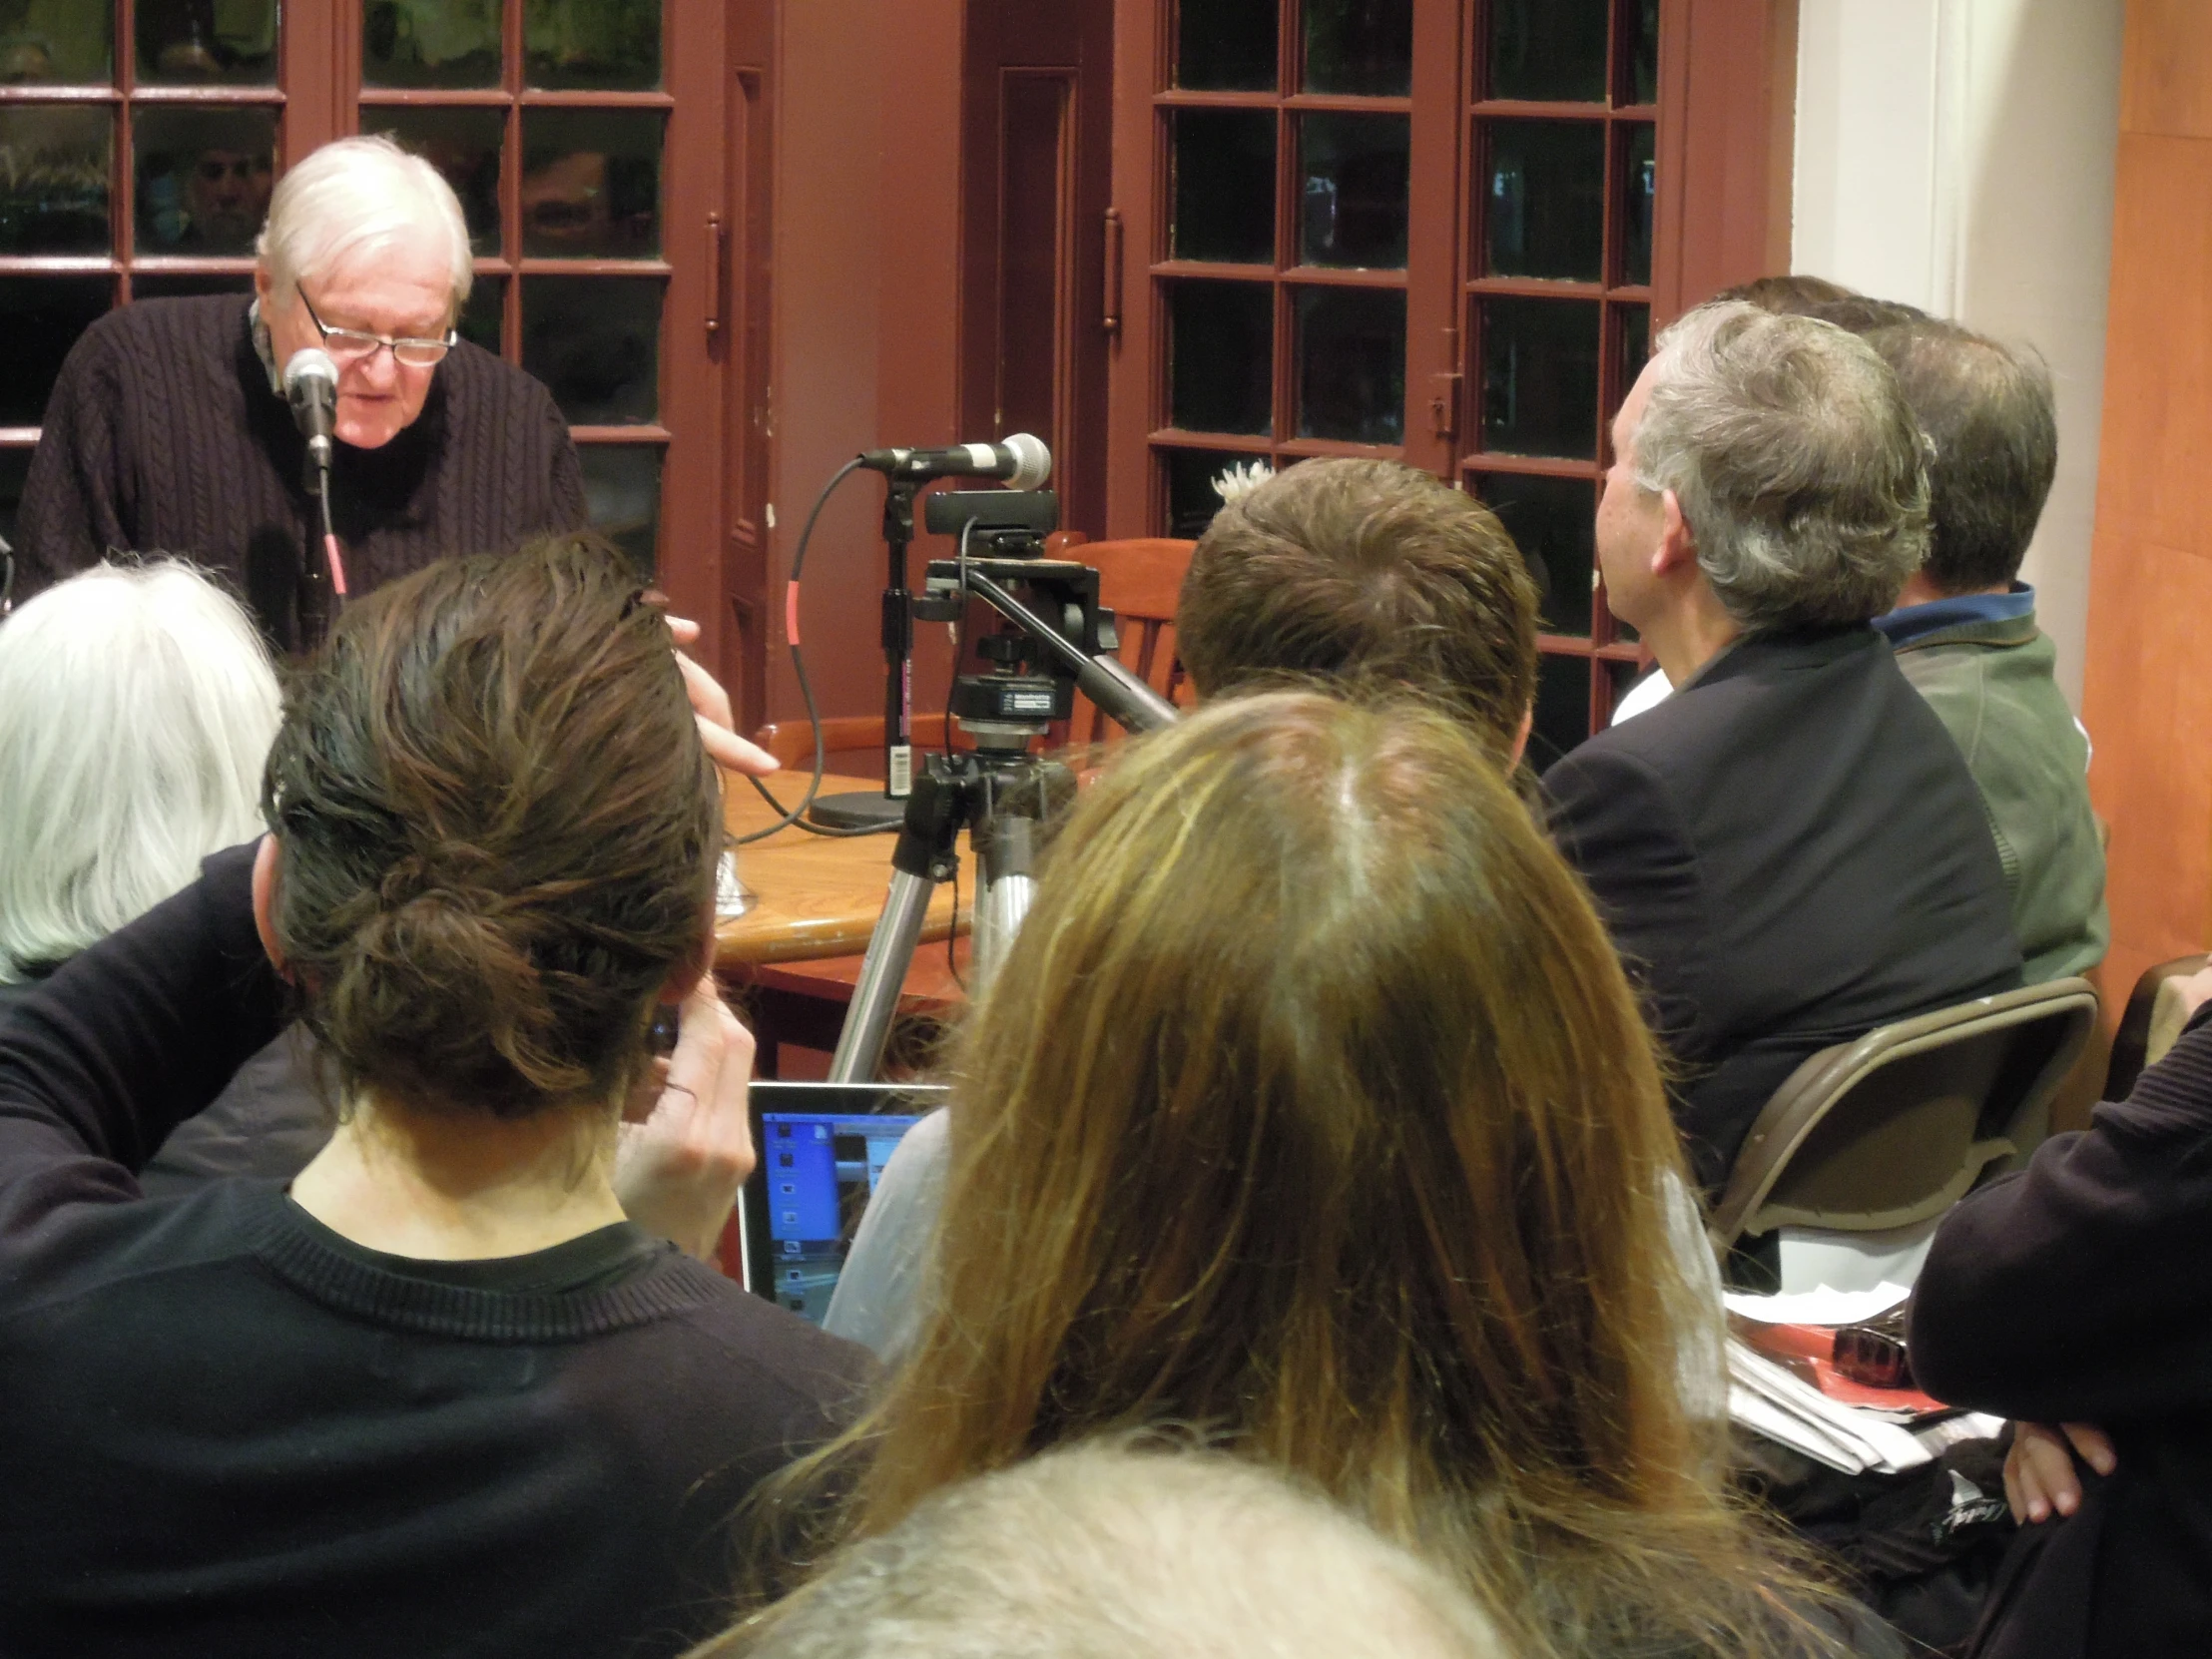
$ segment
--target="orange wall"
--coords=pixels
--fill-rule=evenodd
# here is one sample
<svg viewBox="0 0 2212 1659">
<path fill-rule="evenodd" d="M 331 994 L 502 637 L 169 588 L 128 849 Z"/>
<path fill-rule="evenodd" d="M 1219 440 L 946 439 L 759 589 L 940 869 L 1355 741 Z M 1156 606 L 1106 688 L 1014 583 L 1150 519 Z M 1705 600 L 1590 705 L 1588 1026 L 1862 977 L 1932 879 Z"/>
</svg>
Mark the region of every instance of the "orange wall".
<svg viewBox="0 0 2212 1659">
<path fill-rule="evenodd" d="M 2109 995 L 2122 998 L 2144 966 L 2212 943 L 2212 654 L 2202 648 L 2212 633 L 2212 10 L 2201 0 L 2130 0 L 2127 17 L 2098 497 L 2092 559 L 2083 717 L 2095 742 L 2092 797 L 2111 829 L 2109 892 L 2114 940 L 2103 978 Z"/>
</svg>

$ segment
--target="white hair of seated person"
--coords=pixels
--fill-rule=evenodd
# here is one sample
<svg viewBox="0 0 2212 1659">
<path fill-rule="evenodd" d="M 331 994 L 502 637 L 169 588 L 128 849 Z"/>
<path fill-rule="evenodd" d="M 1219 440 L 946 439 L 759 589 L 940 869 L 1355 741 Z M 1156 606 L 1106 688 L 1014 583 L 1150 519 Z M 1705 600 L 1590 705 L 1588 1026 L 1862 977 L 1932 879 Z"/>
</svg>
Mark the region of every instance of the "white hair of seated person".
<svg viewBox="0 0 2212 1659">
<path fill-rule="evenodd" d="M 300 280 L 322 277 L 349 259 L 424 238 L 442 246 L 451 274 L 451 314 L 456 315 L 472 284 L 473 265 L 465 218 L 452 189 L 434 167 L 379 134 L 339 139 L 318 148 L 287 171 L 274 188 L 268 221 L 255 247 L 270 273 L 276 302 L 288 304 Z"/>
<path fill-rule="evenodd" d="M 0 627 L 0 983 L 14 982 L 93 943 L 192 881 L 204 856 L 262 831 L 258 803 L 263 768 L 279 721 L 279 691 L 266 651 L 242 607 L 186 562 L 159 560 L 142 566 L 98 565 L 26 601 Z"/>
<path fill-rule="evenodd" d="M 1323 1498 L 1266 1467 L 1222 1453 L 1094 1442 L 1067 1447 L 943 1490 L 888 1532 L 843 1551 L 799 1595 L 692 1655 L 788 1659 L 1220 1659 L 1247 1654 L 1278 1659 L 1504 1659 L 1507 1651 L 1488 1620 L 1458 1586 Z"/>
</svg>

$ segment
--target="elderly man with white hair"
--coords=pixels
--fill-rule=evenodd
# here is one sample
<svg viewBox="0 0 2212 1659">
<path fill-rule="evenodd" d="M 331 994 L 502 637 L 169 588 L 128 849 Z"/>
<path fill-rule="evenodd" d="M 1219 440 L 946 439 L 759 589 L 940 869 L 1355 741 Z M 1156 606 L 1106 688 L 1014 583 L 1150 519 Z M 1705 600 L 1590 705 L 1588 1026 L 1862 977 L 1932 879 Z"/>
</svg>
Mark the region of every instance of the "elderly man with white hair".
<svg viewBox="0 0 2212 1659">
<path fill-rule="evenodd" d="M 1649 645 L 1678 692 L 1653 710 L 1588 740 L 1544 774 L 1558 846 L 1584 877 L 1678 1067 L 1674 1106 L 1700 1180 L 1720 1186 L 1765 1101 L 1807 1056 L 1884 1024 L 2018 985 L 2021 967 L 2001 865 L 1973 779 L 1944 726 L 1907 680 L 1871 619 L 1890 610 L 1927 549 L 1929 488 L 1921 433 L 1892 370 L 1864 341 L 1828 323 L 1720 301 L 1691 311 L 1663 335 L 1618 415 L 1595 535 L 1607 603 Z"/>
<path fill-rule="evenodd" d="M 473 277 L 466 228 L 452 191 L 432 167 L 380 137 L 338 139 L 301 160 L 277 183 L 258 246 L 257 293 L 139 301 L 102 317 L 72 350 L 55 387 L 20 509 L 21 588 L 26 595 L 97 562 L 109 549 L 160 546 L 224 574 L 248 593 L 266 631 L 282 645 L 310 644 L 314 619 L 300 617 L 305 559 L 319 556 L 320 526 L 303 477 L 305 445 L 282 392 L 281 369 L 302 347 L 326 350 L 337 368 L 330 506 L 350 589 L 358 593 L 448 554 L 502 550 L 537 532 L 578 528 L 586 519 L 580 467 L 561 415 L 540 382 L 453 332 Z"/>
</svg>

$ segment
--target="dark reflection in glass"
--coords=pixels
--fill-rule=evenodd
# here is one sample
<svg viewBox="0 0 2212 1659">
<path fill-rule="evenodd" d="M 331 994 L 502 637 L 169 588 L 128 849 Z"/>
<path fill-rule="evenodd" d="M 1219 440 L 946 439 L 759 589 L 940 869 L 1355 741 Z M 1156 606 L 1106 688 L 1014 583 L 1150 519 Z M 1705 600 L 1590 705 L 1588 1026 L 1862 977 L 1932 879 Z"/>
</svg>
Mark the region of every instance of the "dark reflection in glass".
<svg viewBox="0 0 2212 1659">
<path fill-rule="evenodd" d="M 389 134 L 406 149 L 431 163 L 452 188 L 461 204 L 473 254 L 497 258 L 501 250 L 499 183 L 506 117 L 497 109 L 420 107 L 400 108 L 367 107 L 360 112 L 363 132 Z"/>
<path fill-rule="evenodd" d="M 1275 260 L 1274 218 L 1277 117 L 1269 110 L 1182 109 L 1170 113 L 1174 177 L 1174 204 L 1171 232 L 1172 257 L 1182 260 L 1273 265 Z"/>
<path fill-rule="evenodd" d="M 588 512 L 592 525 L 625 551 L 642 577 L 650 577 L 656 569 L 663 450 L 658 444 L 585 444 L 579 450 Z"/>
<path fill-rule="evenodd" d="M 1543 632 L 1588 637 L 1592 623 L 1595 491 L 1590 481 L 1490 472 L 1477 477 L 1477 494 L 1495 511 L 1544 590 L 1540 613 Z"/>
<path fill-rule="evenodd" d="M 479 88 L 497 86 L 501 80 L 501 0 L 366 0 L 363 10 L 363 84 L 384 87 Z"/>
<path fill-rule="evenodd" d="M 1602 276 L 1605 125 L 1595 122 L 1509 120 L 1485 122 L 1487 142 L 1483 213 L 1486 274 L 1595 281 Z"/>
<path fill-rule="evenodd" d="M 1497 99 L 1564 101 L 1602 103 L 1606 98 L 1606 65 L 1609 0 L 1493 0 L 1488 48 L 1488 96 Z"/>
<path fill-rule="evenodd" d="M 1396 444 L 1403 436 L 1405 301 L 1404 290 L 1356 287 L 1304 287 L 1297 291 L 1298 435 L 1374 444 Z"/>
<path fill-rule="evenodd" d="M 133 122 L 137 248 L 142 255 L 249 255 L 266 219 L 275 176 L 276 113 L 274 109 L 175 105 L 139 107 Z"/>
<path fill-rule="evenodd" d="M 33 450 L 29 448 L 0 448 L 0 540 L 4 540 L 12 547 L 19 546 L 18 513 Z"/>
<path fill-rule="evenodd" d="M 1318 266 L 1403 269 L 1407 249 L 1409 123 L 1406 117 L 1312 114 L 1299 117 L 1302 193 L 1301 263 Z"/>
<path fill-rule="evenodd" d="M 230 274 L 149 273 L 134 275 L 132 281 L 133 300 L 178 297 L 191 297 L 227 293 L 245 295 L 255 291 L 252 273 L 239 272 Z"/>
<path fill-rule="evenodd" d="M 653 258 L 660 250 L 660 179 L 666 116 L 659 111 L 528 110 L 523 117 L 524 170 L 520 188 L 524 255 L 535 258 Z"/>
<path fill-rule="evenodd" d="M 654 421 L 658 411 L 657 363 L 664 284 L 660 278 L 534 276 L 522 284 L 523 367 L 546 383 L 565 417 L 573 424 L 636 424 Z"/>
<path fill-rule="evenodd" d="M 1498 297 L 1480 301 L 1481 363 L 1481 447 L 1490 451 L 1594 459 L 1598 419 L 1598 304 L 1594 301 Z"/>
<path fill-rule="evenodd" d="M 113 279 L 105 276 L 86 277 L 0 276 L 0 426 L 38 425 L 63 360 L 80 335 L 113 305 Z"/>
<path fill-rule="evenodd" d="M 1624 217 L 1622 281 L 1631 285 L 1648 285 L 1651 279 L 1655 205 L 1655 129 L 1650 123 L 1631 126 L 1625 140 L 1625 165 L 1623 171 Z"/>
<path fill-rule="evenodd" d="M 1533 728 L 1525 760 L 1538 773 L 1583 742 L 1589 734 L 1591 703 L 1591 659 L 1579 656 L 1545 654 L 1540 657 Z"/>
<path fill-rule="evenodd" d="M 91 254 L 108 252 L 112 246 L 109 207 L 114 117 L 106 107 L 89 105 L 0 105 L 0 254 Z"/>
<path fill-rule="evenodd" d="M 1161 452 L 1166 471 L 1169 537 L 1194 540 L 1205 530 L 1224 502 L 1215 482 L 1234 465 L 1271 464 L 1266 454 L 1217 450 L 1171 449 Z"/>
<path fill-rule="evenodd" d="M 141 83 L 159 85 L 227 84 L 273 86 L 276 82 L 278 24 L 278 0 L 138 0 L 136 11 L 138 73 Z"/>
<path fill-rule="evenodd" d="M 1625 52 L 1629 73 L 1629 97 L 1636 104 L 1655 104 L 1657 100 L 1659 45 L 1659 18 L 1660 0 L 1635 0 L 1623 16 L 1631 33 Z"/>
<path fill-rule="evenodd" d="M 1169 284 L 1170 340 L 1169 375 L 1171 424 L 1184 430 L 1259 433 L 1272 431 L 1273 287 L 1263 283 L 1187 280 Z"/>
<path fill-rule="evenodd" d="M 1178 7 L 1178 46 L 1174 84 L 1180 88 L 1210 90 L 1274 91 L 1277 85 L 1279 23 L 1278 0 L 1182 0 Z"/>
<path fill-rule="evenodd" d="M 52 0 L 26 5 L 25 0 L 0 2 L 0 84 L 109 85 L 113 79 L 113 6 L 109 0 Z"/>
<path fill-rule="evenodd" d="M 1407 96 L 1410 91 L 1412 0 L 1302 0 L 1305 29 L 1304 91 L 1313 93 L 1377 96 Z"/>
<path fill-rule="evenodd" d="M 1615 305 L 1615 312 L 1620 320 L 1623 374 L 1621 380 L 1623 396 L 1649 358 L 1649 310 L 1646 305 Z"/>
<path fill-rule="evenodd" d="M 652 90 L 662 85 L 662 0 L 524 0 L 525 76 L 531 87 L 607 90 Z"/>
<path fill-rule="evenodd" d="M 461 338 L 497 355 L 502 350 L 502 327 L 507 277 L 500 276 L 476 276 L 470 293 L 454 325 Z"/>
</svg>

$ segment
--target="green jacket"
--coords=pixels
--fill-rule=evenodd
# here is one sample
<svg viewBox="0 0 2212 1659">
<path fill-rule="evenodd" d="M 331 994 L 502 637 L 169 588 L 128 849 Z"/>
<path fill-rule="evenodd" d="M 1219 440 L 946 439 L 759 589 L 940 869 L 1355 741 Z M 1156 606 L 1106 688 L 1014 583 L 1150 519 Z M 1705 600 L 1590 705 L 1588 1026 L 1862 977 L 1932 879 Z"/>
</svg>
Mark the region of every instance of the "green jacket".
<svg viewBox="0 0 2212 1659">
<path fill-rule="evenodd" d="M 2029 614 L 2015 619 L 1958 623 L 1895 646 L 1900 668 L 1937 714 L 1958 745 L 1980 792 L 2003 867 L 2027 983 L 2084 972 L 2103 958 L 2108 942 L 2104 853 L 2086 788 L 2088 745 L 2054 679 L 2055 649 Z"/>
</svg>

